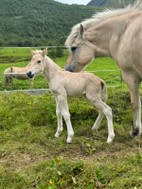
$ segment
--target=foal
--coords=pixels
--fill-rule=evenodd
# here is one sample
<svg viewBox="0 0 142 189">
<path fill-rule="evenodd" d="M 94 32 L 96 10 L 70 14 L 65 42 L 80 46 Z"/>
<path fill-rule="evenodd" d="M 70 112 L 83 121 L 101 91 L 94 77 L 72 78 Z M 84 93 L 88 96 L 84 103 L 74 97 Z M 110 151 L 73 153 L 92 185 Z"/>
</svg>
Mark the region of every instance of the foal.
<svg viewBox="0 0 142 189">
<path fill-rule="evenodd" d="M 115 135 L 114 132 L 113 128 L 112 115 L 112 111 L 110 107 L 106 105 L 105 101 L 106 101 L 107 96 L 106 91 L 106 86 L 103 80 L 102 80 L 93 74 L 81 72 L 82 73 L 73 73 L 66 71 L 62 69 L 57 65 L 48 57 L 46 56 L 47 52 L 47 48 L 46 48 L 42 51 L 32 51 L 33 56 L 30 63 L 31 67 L 31 68 L 27 73 L 28 77 L 30 78 L 34 77 L 34 75 L 39 73 L 42 72 L 49 83 L 49 86 L 56 98 L 56 112 L 58 124 L 57 131 L 55 135 L 55 137 L 59 137 L 59 136 L 63 130 L 63 128 L 62 117 L 63 117 L 67 126 L 68 135 L 67 139 L 67 143 L 71 143 L 74 133 L 70 119 L 70 115 L 68 107 L 67 98 L 67 96 L 72 97 L 76 97 L 85 94 L 87 99 L 95 106 L 99 109 L 99 114 L 92 128 L 92 130 L 94 130 L 98 129 L 104 114 L 106 116 L 108 124 L 108 136 L 107 143 L 110 143 L 113 139 Z"/>
</svg>

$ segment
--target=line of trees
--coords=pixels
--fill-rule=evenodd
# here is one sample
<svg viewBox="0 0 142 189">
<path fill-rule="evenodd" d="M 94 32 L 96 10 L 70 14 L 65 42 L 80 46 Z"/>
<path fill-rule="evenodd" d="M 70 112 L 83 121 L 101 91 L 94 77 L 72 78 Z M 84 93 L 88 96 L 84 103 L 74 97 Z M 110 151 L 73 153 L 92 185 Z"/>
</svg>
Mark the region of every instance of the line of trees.
<svg viewBox="0 0 142 189">
<path fill-rule="evenodd" d="M 0 0 L 0 46 L 39 46 L 47 44 L 48 45 L 63 45 L 73 25 L 74 25 L 82 21 L 83 19 L 88 18 L 98 10 L 97 8 L 93 7 L 82 6 L 76 5 L 66 5 L 56 2 L 52 0 L 12 0 Z"/>
</svg>

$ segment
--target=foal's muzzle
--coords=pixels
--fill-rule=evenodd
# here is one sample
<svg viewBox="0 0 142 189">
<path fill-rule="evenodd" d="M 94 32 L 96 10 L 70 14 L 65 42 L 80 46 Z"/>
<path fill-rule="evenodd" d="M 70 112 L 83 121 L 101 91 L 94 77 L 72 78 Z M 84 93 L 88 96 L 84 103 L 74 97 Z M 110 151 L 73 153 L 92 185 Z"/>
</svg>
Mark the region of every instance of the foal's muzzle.
<svg viewBox="0 0 142 189">
<path fill-rule="evenodd" d="M 29 78 L 33 78 L 34 77 L 34 73 L 33 75 L 31 71 L 30 71 L 25 74 L 27 74 Z"/>
</svg>

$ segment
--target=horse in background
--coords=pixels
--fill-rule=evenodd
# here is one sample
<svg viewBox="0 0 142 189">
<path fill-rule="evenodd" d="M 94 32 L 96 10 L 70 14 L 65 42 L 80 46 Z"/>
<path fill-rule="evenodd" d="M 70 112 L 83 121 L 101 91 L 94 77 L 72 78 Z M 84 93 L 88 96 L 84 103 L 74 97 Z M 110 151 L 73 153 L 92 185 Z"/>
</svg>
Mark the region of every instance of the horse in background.
<svg viewBox="0 0 142 189">
<path fill-rule="evenodd" d="M 58 124 L 57 131 L 55 135 L 55 137 L 59 137 L 59 136 L 63 130 L 63 126 L 62 117 L 63 117 L 67 126 L 68 135 L 67 140 L 67 142 L 71 144 L 74 133 L 70 119 L 70 115 L 68 107 L 67 99 L 68 95 L 70 97 L 76 97 L 80 96 L 85 95 L 88 101 L 99 109 L 99 114 L 92 128 L 92 130 L 97 130 L 99 127 L 102 119 L 104 115 L 106 116 L 108 125 L 108 136 L 107 143 L 113 142 L 112 141 L 115 135 L 113 130 L 112 111 L 110 107 L 105 103 L 106 99 L 107 99 L 106 86 L 105 82 L 93 74 L 89 73 L 82 72 L 80 73 L 71 73 L 62 69 L 56 64 L 48 57 L 46 56 L 47 52 L 47 49 L 43 49 L 45 50 L 39 52 L 35 51 L 32 52 L 33 56 L 30 63 L 31 67 L 26 74 L 30 77 L 28 78 L 33 78 L 35 74 L 39 74 L 39 73 L 43 72 L 44 75 L 49 84 L 50 88 L 55 96 L 56 100 L 56 113 Z"/>
<path fill-rule="evenodd" d="M 33 78 L 29 78 L 26 73 L 27 73 L 27 72 L 31 67 L 31 65 L 29 64 L 25 67 L 10 67 L 6 69 L 5 68 L 4 75 L 4 85 L 6 86 L 12 83 L 12 79 L 15 78 L 20 80 L 24 80 L 28 79 L 30 82 L 30 86 L 33 87 L 33 82 L 35 78 L 37 75 L 38 74 L 34 75 L 34 76 Z M 40 52 L 40 50 L 37 50 L 37 52 Z"/>
<path fill-rule="evenodd" d="M 135 1 L 133 5 L 130 5 L 122 9 L 111 10 L 107 10 L 103 12 L 98 13 L 91 18 L 84 21 L 78 24 L 73 27 L 71 32 L 66 41 L 66 46 L 70 49 L 70 54 L 67 61 L 65 66 L 65 70 L 72 72 L 79 72 L 93 60 L 96 55 L 103 56 L 108 56 L 115 60 L 119 67 L 121 71 L 122 77 L 128 87 L 130 92 L 132 108 L 133 112 L 133 128 L 130 134 L 133 137 L 139 137 L 142 131 L 141 124 L 141 102 L 139 94 L 139 85 L 142 80 L 142 2 L 139 0 Z"/>
</svg>

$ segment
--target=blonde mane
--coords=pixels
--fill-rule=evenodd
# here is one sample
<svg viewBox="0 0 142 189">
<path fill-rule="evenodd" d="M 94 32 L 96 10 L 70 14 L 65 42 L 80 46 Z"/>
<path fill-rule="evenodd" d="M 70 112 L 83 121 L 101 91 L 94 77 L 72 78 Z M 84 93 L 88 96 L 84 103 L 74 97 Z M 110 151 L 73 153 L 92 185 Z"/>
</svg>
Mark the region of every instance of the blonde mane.
<svg viewBox="0 0 142 189">
<path fill-rule="evenodd" d="M 84 30 L 86 30 L 93 26 L 97 25 L 98 24 L 103 21 L 115 16 L 118 16 L 124 14 L 138 11 L 142 10 L 142 4 L 141 0 L 137 0 L 133 5 L 128 5 L 127 7 L 118 9 L 106 9 L 105 11 L 101 12 L 98 13 L 93 15 L 92 18 L 84 20 L 84 21 L 76 25 L 72 28 L 72 30 L 65 43 L 66 46 L 69 47 L 71 46 L 75 38 L 79 35 L 80 31 L 80 24 L 82 24 L 84 28 Z"/>
</svg>

